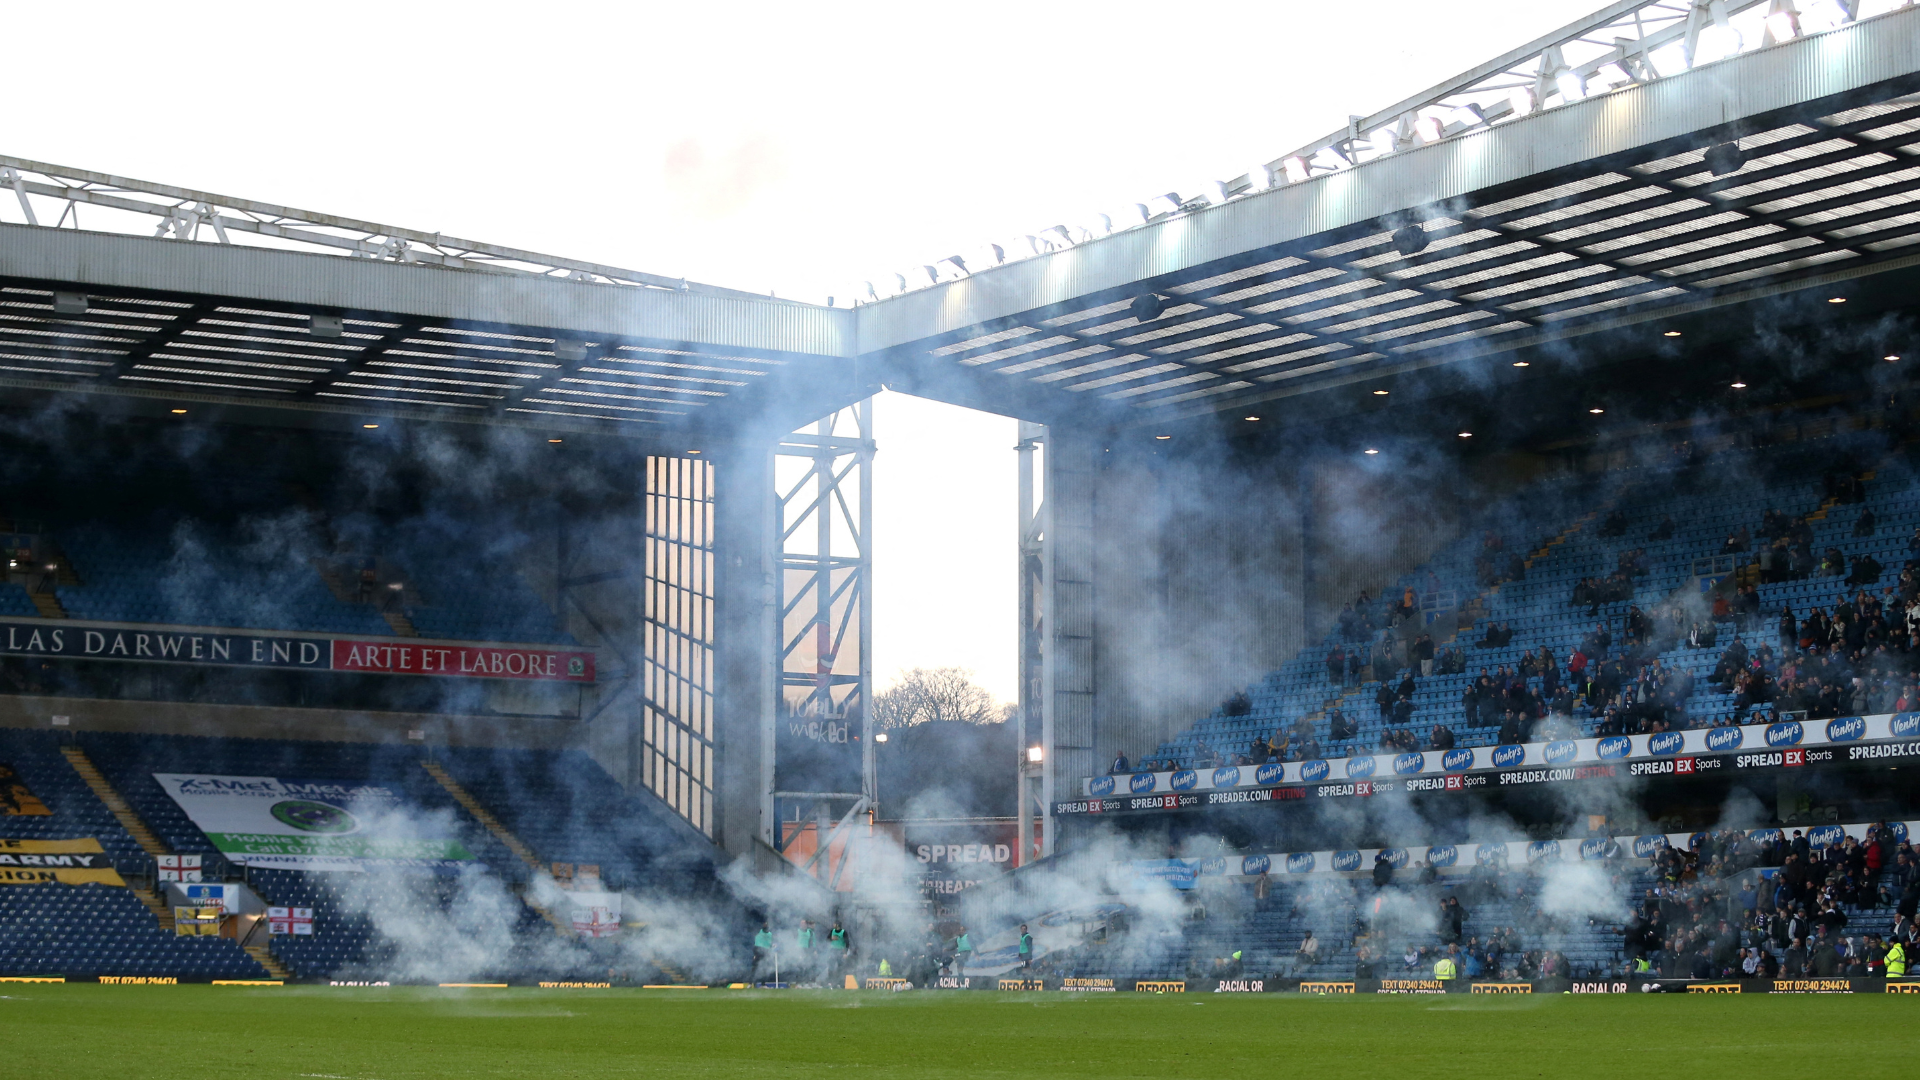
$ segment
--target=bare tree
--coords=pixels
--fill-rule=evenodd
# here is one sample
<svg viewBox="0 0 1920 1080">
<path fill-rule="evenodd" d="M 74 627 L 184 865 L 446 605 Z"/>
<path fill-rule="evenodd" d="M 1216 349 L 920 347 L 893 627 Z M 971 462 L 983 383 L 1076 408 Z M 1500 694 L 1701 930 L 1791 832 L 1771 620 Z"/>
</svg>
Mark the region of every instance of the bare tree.
<svg viewBox="0 0 1920 1080">
<path fill-rule="evenodd" d="M 915 668 L 901 672 L 892 686 L 876 695 L 872 707 L 873 720 L 882 728 L 898 728 L 933 721 L 953 721 L 978 724 L 998 722 L 1004 718 L 1003 708 L 989 691 L 973 682 L 973 671 L 960 667 Z"/>
</svg>

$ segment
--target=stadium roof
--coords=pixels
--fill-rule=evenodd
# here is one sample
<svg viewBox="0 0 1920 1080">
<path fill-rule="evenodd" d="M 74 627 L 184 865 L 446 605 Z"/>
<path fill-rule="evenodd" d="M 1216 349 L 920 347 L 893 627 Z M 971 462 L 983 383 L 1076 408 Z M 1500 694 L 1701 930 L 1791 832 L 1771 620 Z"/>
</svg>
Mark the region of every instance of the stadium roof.
<svg viewBox="0 0 1920 1080">
<path fill-rule="evenodd" d="M 710 415 L 725 408 L 759 411 L 792 399 L 804 423 L 813 394 L 846 392 L 835 374 L 852 348 L 847 312 L 706 288 L 634 287 L 608 281 L 460 268 L 60 229 L 0 225 L 0 385 L 26 391 L 86 391 L 168 402 L 190 401 L 361 416 L 367 413 L 577 429 L 719 428 Z"/>
<path fill-rule="evenodd" d="M 151 403 L 186 400 L 331 415 L 389 415 L 644 433 L 797 422 L 888 386 L 1050 423 L 1161 423 L 1920 264 L 1920 21 L 1912 7 L 1815 34 L 1771 0 L 1622 2 L 1197 197 L 1170 196 L 1119 231 L 1055 230 L 1023 260 L 927 267 L 926 287 L 847 310 L 795 303 L 589 263 L 1 157 L 0 187 L 11 187 L 30 225 L 0 226 L 0 385 L 22 391 L 93 391 Z M 102 232 L 117 215 L 159 237 Z"/>
<path fill-rule="evenodd" d="M 1271 188 L 1188 209 L 1133 229 L 863 307 L 861 347 L 884 350 L 891 378 L 911 386 L 953 387 L 960 377 L 1057 415 L 1061 397 L 1078 398 L 1077 411 L 1147 424 L 1264 401 L 1905 267 L 1920 261 L 1920 98 L 1920 11 L 1909 8 L 1826 33 L 1795 38 L 1673 76 L 1620 88 Z M 1736 142 L 1735 170 L 1717 176 L 1703 151 Z M 1149 292 L 1163 298 L 1156 316 L 1137 318 L 1133 301 Z"/>
</svg>

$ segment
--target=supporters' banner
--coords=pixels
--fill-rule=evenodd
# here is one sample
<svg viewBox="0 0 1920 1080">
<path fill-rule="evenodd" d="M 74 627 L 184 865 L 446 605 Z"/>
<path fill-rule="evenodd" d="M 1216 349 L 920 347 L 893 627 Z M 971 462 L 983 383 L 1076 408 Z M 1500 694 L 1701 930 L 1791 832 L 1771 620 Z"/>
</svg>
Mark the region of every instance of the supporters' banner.
<svg viewBox="0 0 1920 1080">
<path fill-rule="evenodd" d="M 1149 882 L 1160 882 L 1178 889 L 1191 889 L 1195 884 L 1197 860 L 1168 859 L 1164 860 L 1135 860 L 1132 865 L 1136 887 L 1143 887 Z"/>
<path fill-rule="evenodd" d="M 51 810 L 29 788 L 10 765 L 0 761 L 0 816 L 51 816 Z"/>
<path fill-rule="evenodd" d="M 596 654 L 590 650 L 563 650 L 496 645 L 440 643 L 416 639 L 378 641 L 320 636 L 261 635 L 153 627 L 142 629 L 74 622 L 53 627 L 43 622 L 0 622 L 0 654 L 87 660 L 104 660 L 206 666 L 260 667 L 364 672 L 435 677 L 510 679 L 594 683 Z"/>
<path fill-rule="evenodd" d="M 314 919 L 313 909 L 308 907 L 286 907 L 272 906 L 267 909 L 269 933 L 275 935 L 312 935 Z"/>
<path fill-rule="evenodd" d="M 572 892 L 567 899 L 571 908 L 570 921 L 574 931 L 584 937 L 612 937 L 620 931 L 621 894 L 606 892 Z"/>
<path fill-rule="evenodd" d="M 426 814 L 397 788 L 376 783 L 287 779 L 273 777 L 155 773 L 155 779 L 221 852 L 233 861 L 297 868 L 336 869 L 341 860 L 404 860 L 434 864 L 473 859 L 473 854 L 456 840 L 444 834 L 441 819 Z"/>
<path fill-rule="evenodd" d="M 1033 937 L 1031 959 L 1037 960 L 1051 953 L 1078 947 L 1091 937 L 1103 933 L 1113 919 L 1126 911 L 1126 905 L 1114 901 L 1046 912 L 1027 919 L 1028 932 Z M 1022 967 L 1024 959 L 1020 951 L 1020 930 L 1018 924 L 1009 924 L 996 930 L 973 935 L 974 950 L 964 969 L 956 971 L 956 975 L 969 977 L 1030 976 L 1015 972 Z"/>
<path fill-rule="evenodd" d="M 175 931 L 177 936 L 219 936 L 224 911 L 218 906 L 203 907 L 185 906 L 174 907 Z"/>
<path fill-rule="evenodd" d="M 179 892 L 192 907 L 216 909 L 225 914 L 239 914 L 241 905 L 241 886 L 237 884 L 187 884 L 180 887 Z"/>
<path fill-rule="evenodd" d="M 158 880 L 162 882 L 198 882 L 202 880 L 202 857 L 198 855 L 164 855 L 157 858 Z"/>
<path fill-rule="evenodd" d="M 97 840 L 92 837 L 60 840 L 34 840 L 0 839 L 0 884 L 98 884 L 124 886 L 125 882 L 117 873 Z"/>
</svg>

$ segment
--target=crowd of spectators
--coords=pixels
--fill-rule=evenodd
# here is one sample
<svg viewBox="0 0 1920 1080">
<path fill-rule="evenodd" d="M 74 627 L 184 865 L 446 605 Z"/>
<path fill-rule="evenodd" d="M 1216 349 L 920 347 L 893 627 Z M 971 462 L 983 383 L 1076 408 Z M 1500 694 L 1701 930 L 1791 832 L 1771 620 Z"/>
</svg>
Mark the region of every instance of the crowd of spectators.
<svg viewBox="0 0 1920 1080">
<path fill-rule="evenodd" d="M 1920 940 L 1913 923 L 1920 901 L 1920 881 L 1911 844 L 1884 824 L 1870 827 L 1864 842 L 1853 837 L 1816 849 L 1802 830 L 1758 843 L 1739 829 L 1697 835 L 1690 850 L 1662 849 L 1652 868 L 1653 880 L 1623 931 L 1623 943 L 1632 971 L 1674 979 L 1884 976 L 1888 951 L 1896 945 L 1911 951 Z M 1889 933 L 1848 933 L 1849 911 L 1890 909 L 1895 913 Z"/>
<path fill-rule="evenodd" d="M 1617 507 L 1606 515 L 1596 534 L 1628 542 L 1612 554 L 1613 571 L 1577 581 L 1567 602 L 1595 621 L 1565 658 L 1546 647 L 1528 650 L 1516 663 L 1484 666 L 1459 699 L 1464 728 L 1507 744 L 1578 735 L 1654 734 L 1693 727 L 1759 722 L 1789 714 L 1816 719 L 1920 709 L 1920 529 L 1916 529 L 1894 582 L 1882 584 L 1889 571 L 1867 553 L 1850 556 L 1833 547 L 1816 557 L 1811 517 L 1766 509 L 1756 526 L 1739 525 L 1721 546 L 1730 570 L 1703 598 L 1675 597 L 1644 608 L 1635 602 L 1636 586 L 1651 570 L 1647 547 L 1633 537 L 1630 516 Z M 1377 601 L 1364 591 L 1339 612 L 1337 634 L 1324 659 L 1329 686 L 1346 689 L 1374 682 L 1373 701 L 1382 730 L 1376 746 L 1388 752 L 1452 748 L 1461 738 L 1450 722 L 1420 716 L 1419 680 L 1470 670 L 1464 630 L 1457 645 L 1436 640 L 1422 619 L 1422 605 L 1445 593 L 1437 578 Z M 1333 706 L 1319 732 L 1307 716 L 1286 721 L 1242 750 L 1215 751 L 1203 745 L 1190 761 L 1152 762 L 1166 768 L 1312 759 L 1326 752 L 1358 752 L 1359 721 Z M 1767 611 L 1759 590 L 1770 582 L 1825 575 L 1850 592 L 1827 606 Z M 1524 576 L 1525 560 L 1495 531 L 1484 534 L 1477 560 L 1483 585 Z M 1863 502 L 1867 485 L 1850 467 L 1834 466 L 1822 482 L 1830 501 Z M 1471 646 L 1490 650 L 1510 646 L 1517 632 L 1505 623 L 1488 620 Z M 1731 698 L 1729 710 L 1710 714 L 1689 706 L 1701 682 Z M 1675 652 L 1718 650 L 1712 671 L 1699 679 Z M 1870 538 L 1880 527 L 1871 508 L 1861 507 L 1852 534 Z M 1651 543 L 1672 538 L 1673 518 L 1664 517 L 1644 538 Z M 1224 706 L 1227 715 L 1248 715 L 1252 703 L 1239 693 Z"/>
</svg>

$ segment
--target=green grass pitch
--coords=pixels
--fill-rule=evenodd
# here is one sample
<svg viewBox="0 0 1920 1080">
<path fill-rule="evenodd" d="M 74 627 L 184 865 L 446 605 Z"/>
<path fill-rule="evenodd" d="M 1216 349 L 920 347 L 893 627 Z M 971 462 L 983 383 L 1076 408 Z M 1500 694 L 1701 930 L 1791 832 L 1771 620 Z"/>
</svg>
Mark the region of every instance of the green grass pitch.
<svg viewBox="0 0 1920 1080">
<path fill-rule="evenodd" d="M 1909 1076 L 1920 1041 L 1920 995 L 1818 996 L 1781 995 L 1410 997 L 1320 998 L 1210 995 L 809 992 L 161 986 L 0 984 L 0 1056 L 9 1077 L 360 1080 L 465 1077 L 879 1078 L 1026 1077 L 1168 1080 L 1215 1076 L 1607 1077 L 1751 1078 L 1789 1060 L 1819 1075 L 1855 1079 Z"/>
</svg>

